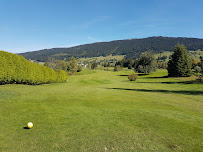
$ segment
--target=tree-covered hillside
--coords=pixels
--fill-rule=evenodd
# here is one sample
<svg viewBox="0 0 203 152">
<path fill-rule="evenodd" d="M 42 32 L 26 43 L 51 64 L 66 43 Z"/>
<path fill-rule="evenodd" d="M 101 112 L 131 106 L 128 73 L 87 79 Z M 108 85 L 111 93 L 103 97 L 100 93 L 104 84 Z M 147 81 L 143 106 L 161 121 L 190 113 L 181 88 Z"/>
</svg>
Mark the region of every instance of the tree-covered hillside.
<svg viewBox="0 0 203 152">
<path fill-rule="evenodd" d="M 151 50 L 155 53 L 158 53 L 164 51 L 173 51 L 174 46 L 178 44 L 178 43 L 183 44 L 187 47 L 188 50 L 199 50 L 197 49 L 203 50 L 203 39 L 193 38 L 184 38 L 162 37 L 148 37 L 150 38 L 136 39 L 120 40 L 108 42 L 100 42 L 91 44 L 81 45 L 73 47 L 67 48 L 57 48 L 47 49 L 31 52 L 23 53 L 19 54 L 23 56 L 27 59 L 37 60 L 42 61 L 46 61 L 48 57 L 52 56 L 54 58 L 63 60 L 64 58 L 68 59 L 72 56 L 77 57 L 75 58 L 89 57 L 108 56 L 109 54 L 116 55 L 126 55 L 126 58 L 135 58 L 137 57 L 143 52 Z"/>
</svg>

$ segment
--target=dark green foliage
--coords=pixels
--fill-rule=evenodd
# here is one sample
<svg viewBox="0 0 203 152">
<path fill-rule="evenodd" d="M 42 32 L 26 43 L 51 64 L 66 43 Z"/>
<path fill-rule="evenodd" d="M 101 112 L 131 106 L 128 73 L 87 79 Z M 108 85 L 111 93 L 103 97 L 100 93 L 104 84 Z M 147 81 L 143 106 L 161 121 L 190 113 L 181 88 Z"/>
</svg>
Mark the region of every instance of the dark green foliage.
<svg viewBox="0 0 203 152">
<path fill-rule="evenodd" d="M 173 77 L 180 77 L 191 76 L 191 67 L 192 65 L 190 60 L 188 54 L 186 47 L 183 45 L 178 44 L 178 45 L 175 46 L 173 55 L 171 57 L 173 58 L 169 61 L 167 71 L 168 69 L 168 76 Z"/>
<path fill-rule="evenodd" d="M 150 52 L 145 52 L 144 54 L 143 52 L 139 59 L 135 62 L 135 70 L 140 73 L 144 73 L 147 74 L 151 72 L 155 72 L 156 70 L 157 65 L 154 57 L 152 53 Z"/>
<path fill-rule="evenodd" d="M 138 75 L 136 74 L 130 74 L 132 75 L 128 75 L 128 79 L 131 81 L 135 81 L 138 77 Z"/>
<path fill-rule="evenodd" d="M 111 67 L 111 66 L 110 62 L 104 62 L 102 65 L 105 67 Z"/>
<path fill-rule="evenodd" d="M 81 57 L 79 58 L 86 57 L 90 57 L 107 56 L 111 54 L 114 55 L 126 55 L 126 59 L 133 58 L 137 58 L 143 52 L 150 51 L 148 50 L 153 50 L 153 53 L 157 53 L 164 52 L 161 50 L 168 51 L 173 51 L 173 47 L 178 43 L 184 44 L 189 50 L 196 50 L 200 49 L 203 50 L 203 39 L 189 38 L 182 38 L 162 37 L 150 37 L 148 38 L 140 39 L 120 40 L 108 42 L 104 42 L 89 44 L 77 46 L 69 48 L 60 48 L 46 49 L 38 51 L 23 53 L 19 55 L 21 55 L 28 59 L 43 61 L 47 61 L 49 56 L 50 57 L 54 57 L 58 60 L 64 60 L 64 58 L 68 59 L 73 56 L 76 58 Z"/>
<path fill-rule="evenodd" d="M 132 59 L 122 59 L 121 61 L 117 61 L 115 65 L 120 65 L 122 67 L 128 67 L 130 69 L 134 66 L 134 62 L 136 62 Z"/>
<path fill-rule="evenodd" d="M 122 61 L 117 61 L 115 65 L 115 66 L 119 65 L 121 67 L 125 66 L 124 65 L 124 60 L 120 60 Z"/>
<path fill-rule="evenodd" d="M 97 63 L 95 62 L 94 61 L 91 65 L 91 69 L 95 69 L 97 67 Z"/>
<path fill-rule="evenodd" d="M 128 66 L 128 69 L 132 69 L 132 65 L 130 63 Z"/>
<path fill-rule="evenodd" d="M 59 71 L 61 72 L 57 73 L 53 70 L 52 69 L 45 66 L 39 65 L 35 63 L 32 63 L 25 59 L 24 57 L 2 51 L 0 51 L 0 84 L 10 84 L 14 83 L 21 84 L 40 84 L 56 82 L 62 82 L 62 78 L 64 82 L 65 81 L 67 80 L 67 75 L 63 73 L 66 72 Z"/>
</svg>

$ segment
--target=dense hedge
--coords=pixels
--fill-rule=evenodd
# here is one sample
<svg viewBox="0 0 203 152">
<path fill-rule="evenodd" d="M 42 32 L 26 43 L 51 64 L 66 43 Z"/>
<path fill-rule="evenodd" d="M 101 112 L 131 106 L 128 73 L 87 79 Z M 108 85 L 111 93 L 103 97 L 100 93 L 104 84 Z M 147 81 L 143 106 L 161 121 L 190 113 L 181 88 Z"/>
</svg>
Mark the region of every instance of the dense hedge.
<svg viewBox="0 0 203 152">
<path fill-rule="evenodd" d="M 14 83 L 21 84 L 40 84 L 56 82 L 65 82 L 67 79 L 67 75 L 65 71 L 61 70 L 55 72 L 55 71 L 50 68 L 34 63 L 30 62 L 23 57 L 21 56 L 6 52 L 2 51 L 0 51 L 0 84 L 10 84 Z"/>
</svg>

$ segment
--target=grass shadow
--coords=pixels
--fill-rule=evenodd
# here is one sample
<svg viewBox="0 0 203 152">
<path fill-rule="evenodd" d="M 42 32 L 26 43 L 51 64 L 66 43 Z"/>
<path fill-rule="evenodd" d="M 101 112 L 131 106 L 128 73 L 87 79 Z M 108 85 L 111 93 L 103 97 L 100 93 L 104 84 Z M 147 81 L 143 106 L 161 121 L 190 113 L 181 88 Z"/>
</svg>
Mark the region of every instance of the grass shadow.
<svg viewBox="0 0 203 152">
<path fill-rule="evenodd" d="M 136 82 L 139 83 L 155 83 L 168 84 L 203 84 L 203 82 L 197 81 L 184 81 L 180 82 L 181 81 L 177 82 Z"/>
<path fill-rule="evenodd" d="M 29 128 L 26 126 L 27 127 L 23 127 L 23 129 L 31 129 Z"/>
<path fill-rule="evenodd" d="M 127 75 L 117 75 L 120 76 L 129 76 Z"/>
<path fill-rule="evenodd" d="M 158 77 L 144 77 L 147 78 L 151 78 L 149 79 L 153 78 L 151 79 L 162 78 L 170 78 L 167 76 L 162 76 Z"/>
<path fill-rule="evenodd" d="M 146 76 L 148 74 L 139 74 L 135 73 L 139 76 Z M 129 76 L 127 75 L 116 75 L 119 76 Z"/>
<path fill-rule="evenodd" d="M 122 90 L 133 91 L 144 92 L 148 92 L 163 93 L 175 93 L 179 94 L 192 95 L 202 95 L 203 93 L 203 91 L 187 91 L 185 90 L 181 91 L 183 90 L 178 91 L 168 90 L 158 90 L 144 89 L 135 89 L 121 88 L 107 88 L 109 89 Z"/>
</svg>

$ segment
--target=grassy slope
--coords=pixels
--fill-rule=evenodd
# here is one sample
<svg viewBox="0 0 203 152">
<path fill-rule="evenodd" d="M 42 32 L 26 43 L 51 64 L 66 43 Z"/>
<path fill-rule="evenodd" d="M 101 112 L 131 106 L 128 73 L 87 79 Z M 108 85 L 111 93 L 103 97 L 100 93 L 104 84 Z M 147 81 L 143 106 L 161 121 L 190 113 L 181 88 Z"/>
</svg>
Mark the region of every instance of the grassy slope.
<svg viewBox="0 0 203 152">
<path fill-rule="evenodd" d="M 83 70 L 81 75 L 70 77 L 68 83 L 54 84 L 35 86 L 21 85 L 10 85 L 0 86 L 0 151 L 92 151 L 173 151 L 202 151 L 203 131 L 203 84 L 194 84 L 176 83 L 184 80 L 175 78 L 162 78 L 167 72 L 163 70 L 147 76 L 140 76 L 136 82 L 130 82 L 125 75 L 132 73 L 132 71 L 126 70 L 120 72 L 104 71 L 97 70 L 93 71 Z M 34 123 L 33 129 L 23 129 L 30 120 Z"/>
</svg>

